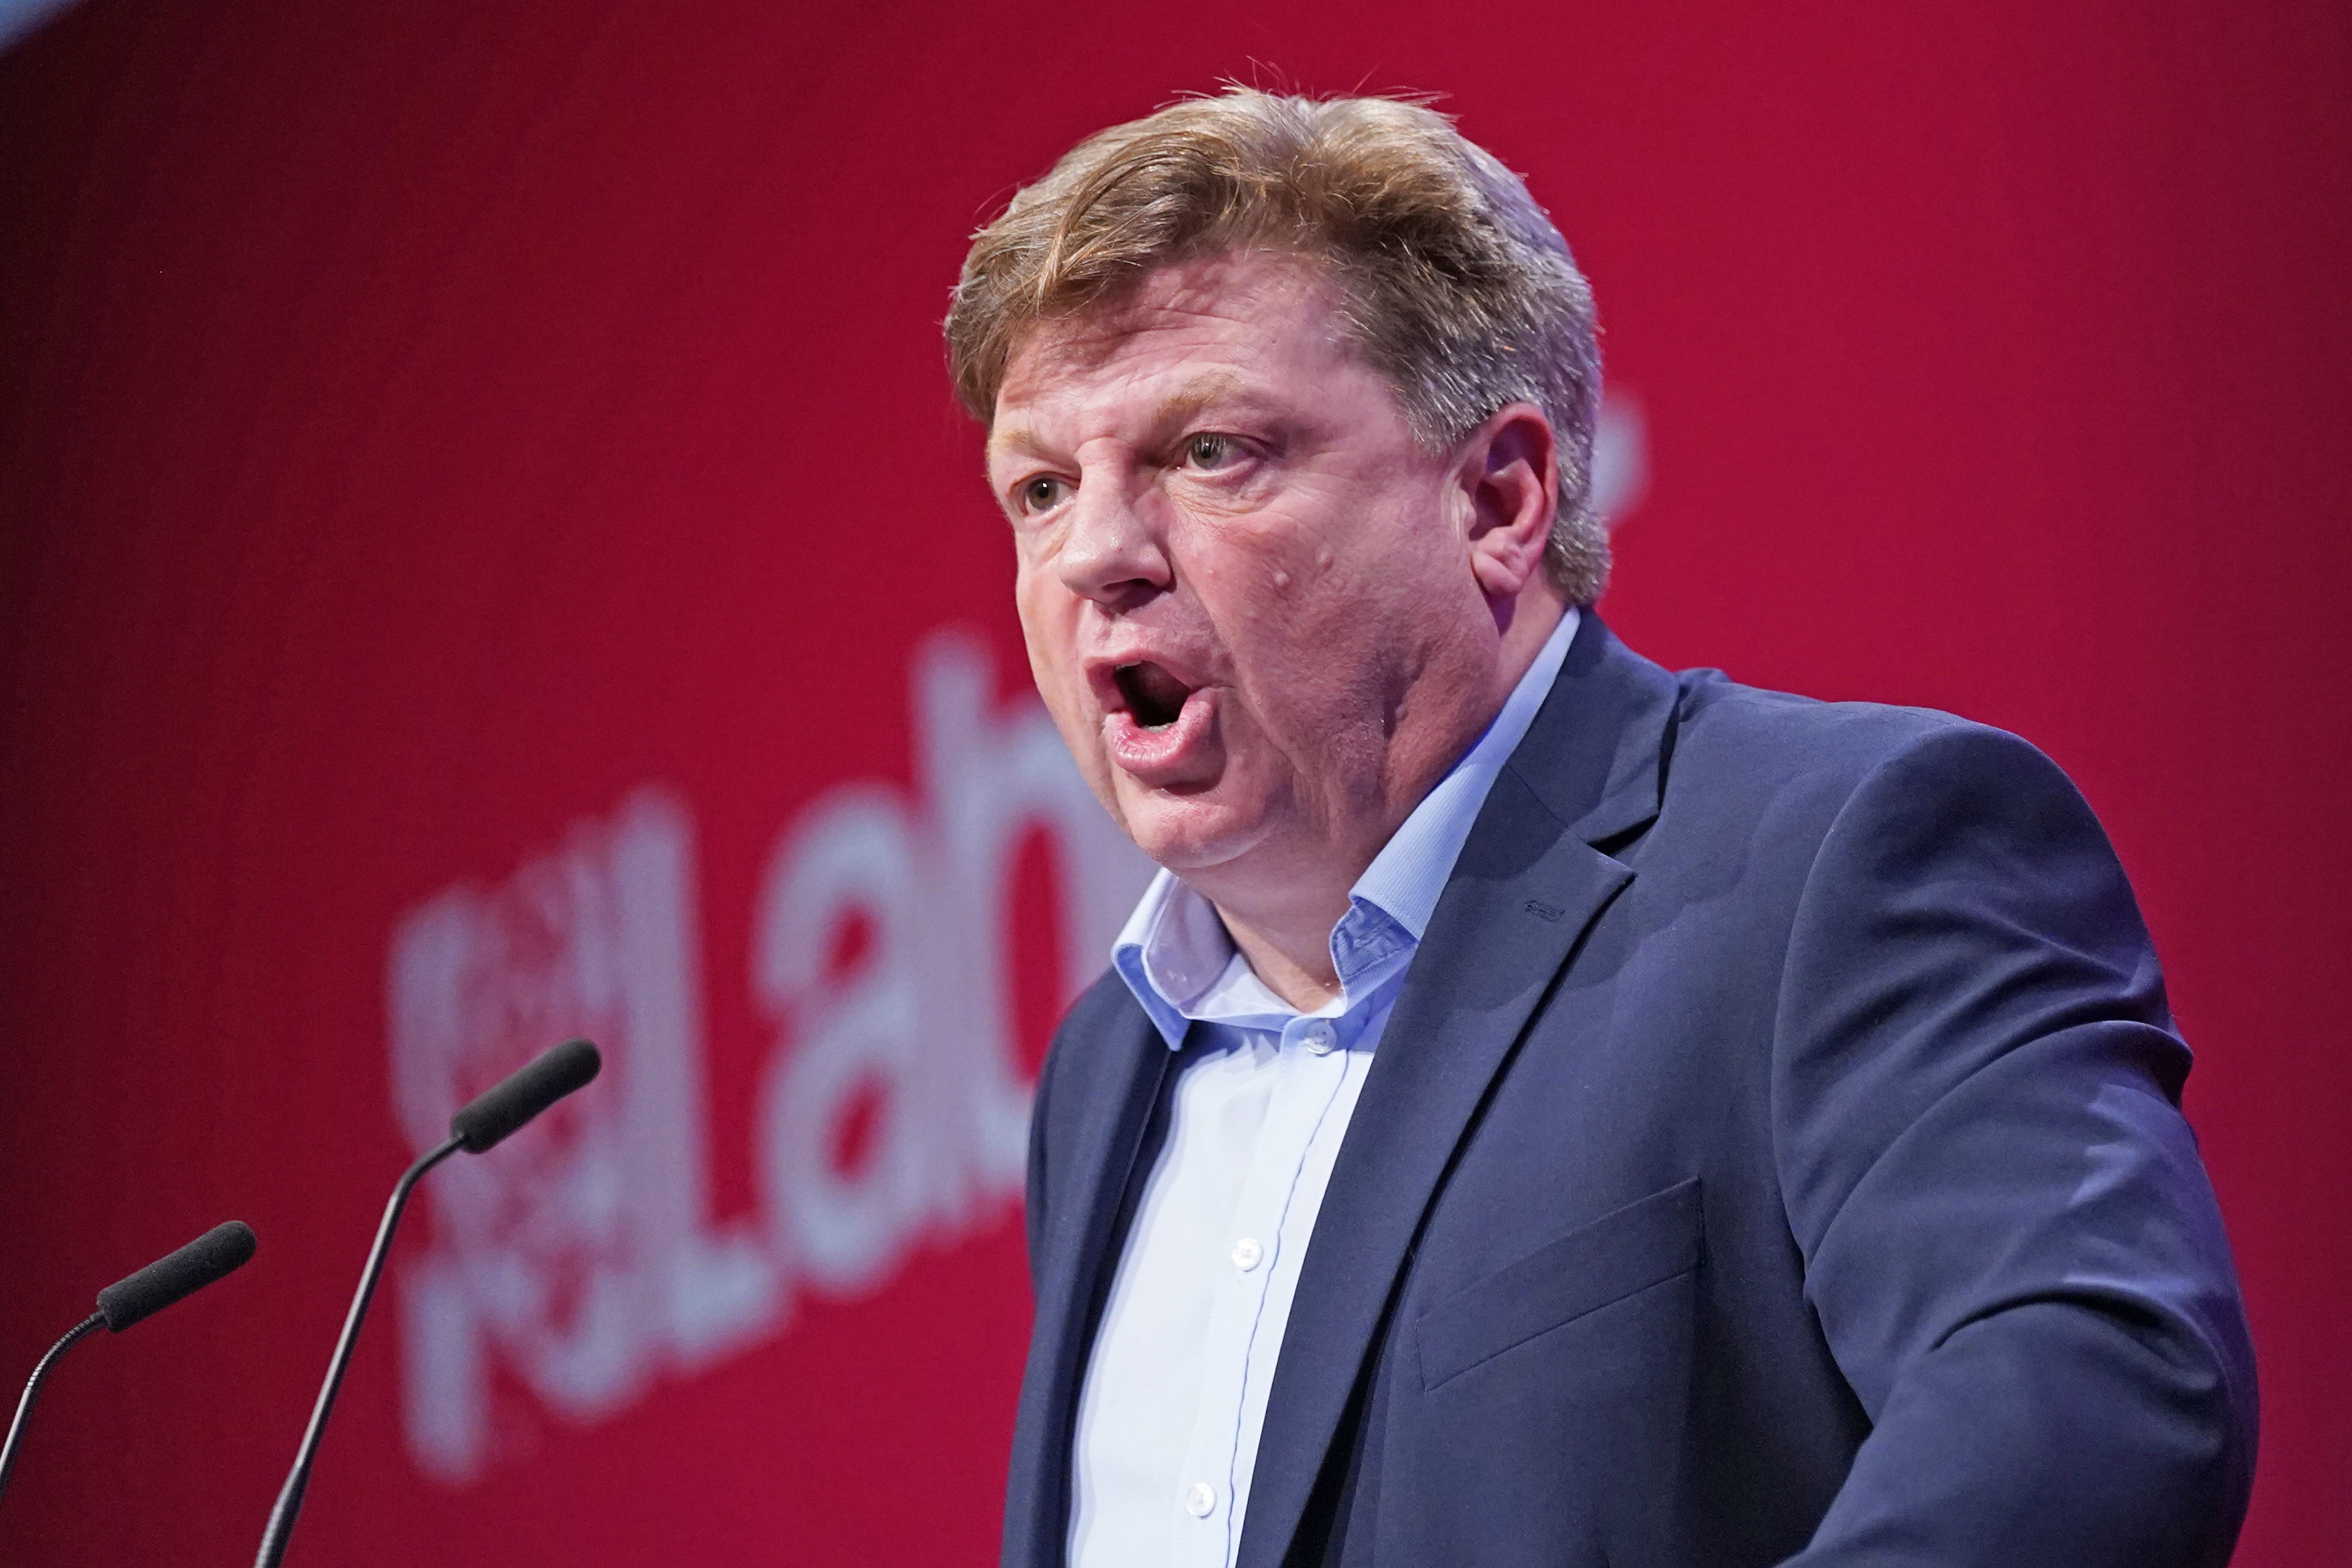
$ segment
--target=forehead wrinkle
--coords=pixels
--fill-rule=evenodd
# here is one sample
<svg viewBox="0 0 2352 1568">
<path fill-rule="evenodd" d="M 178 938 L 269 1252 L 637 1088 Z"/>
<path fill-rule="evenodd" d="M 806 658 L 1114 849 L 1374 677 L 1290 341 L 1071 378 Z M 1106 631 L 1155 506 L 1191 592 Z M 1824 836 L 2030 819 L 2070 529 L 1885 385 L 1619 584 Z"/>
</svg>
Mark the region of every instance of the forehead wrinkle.
<svg viewBox="0 0 2352 1568">
<path fill-rule="evenodd" d="M 1344 315 L 1347 302 L 1322 258 L 1288 250 L 1241 247 L 1208 256 L 1165 261 L 1108 296 L 1045 315 L 1034 321 L 1008 346 L 1005 362 L 1008 380 L 1015 363 L 1024 358 L 1080 365 L 1098 364 L 1114 357 L 1133 339 L 1202 322 L 1230 321 L 1243 300 L 1286 294 L 1297 306 L 1319 303 Z"/>
</svg>

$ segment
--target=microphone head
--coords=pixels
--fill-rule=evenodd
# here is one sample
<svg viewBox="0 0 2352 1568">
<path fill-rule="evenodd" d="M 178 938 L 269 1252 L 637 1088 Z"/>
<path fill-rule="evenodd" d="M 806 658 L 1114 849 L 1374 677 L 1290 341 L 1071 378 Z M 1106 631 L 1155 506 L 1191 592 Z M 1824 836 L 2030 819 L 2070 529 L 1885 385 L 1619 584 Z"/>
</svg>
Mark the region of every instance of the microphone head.
<svg viewBox="0 0 2352 1568">
<path fill-rule="evenodd" d="M 576 1039 L 551 1048 L 464 1107 L 451 1120 L 451 1133 L 467 1153 L 485 1153 L 562 1099 L 593 1081 L 601 1070 L 601 1057 L 596 1048 L 585 1039 Z"/>
<path fill-rule="evenodd" d="M 257 1244 L 253 1230 L 242 1221 L 230 1221 L 216 1227 L 175 1251 L 98 1293 L 99 1313 L 109 1331 L 120 1333 L 134 1323 L 234 1271 L 253 1257 Z"/>
</svg>

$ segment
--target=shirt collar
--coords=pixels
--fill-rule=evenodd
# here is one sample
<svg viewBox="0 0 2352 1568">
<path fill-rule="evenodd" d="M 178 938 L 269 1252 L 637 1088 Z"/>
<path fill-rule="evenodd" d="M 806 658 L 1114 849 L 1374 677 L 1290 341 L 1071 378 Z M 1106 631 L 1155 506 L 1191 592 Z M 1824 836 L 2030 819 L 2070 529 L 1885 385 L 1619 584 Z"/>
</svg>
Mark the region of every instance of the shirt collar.
<svg viewBox="0 0 2352 1568">
<path fill-rule="evenodd" d="M 1351 1013 L 1401 973 L 1419 942 L 1495 779 L 1519 744 L 1558 675 L 1581 616 L 1570 606 L 1482 736 L 1407 817 L 1350 890 L 1350 909 L 1333 930 L 1332 949 L 1344 996 L 1327 1011 Z M 1246 991 L 1228 973 L 1237 952 L 1211 903 L 1164 868 L 1156 875 L 1114 944 L 1113 965 L 1171 1049 L 1180 1049 L 1192 1019 L 1214 1016 L 1222 1021 Z"/>
</svg>

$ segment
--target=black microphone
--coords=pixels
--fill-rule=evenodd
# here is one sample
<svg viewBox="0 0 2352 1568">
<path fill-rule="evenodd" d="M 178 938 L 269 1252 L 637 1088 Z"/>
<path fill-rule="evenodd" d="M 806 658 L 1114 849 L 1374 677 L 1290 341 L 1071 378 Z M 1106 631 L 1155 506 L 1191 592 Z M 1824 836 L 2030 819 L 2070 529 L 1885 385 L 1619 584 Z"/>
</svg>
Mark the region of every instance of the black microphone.
<svg viewBox="0 0 2352 1568">
<path fill-rule="evenodd" d="M 421 1158 L 401 1176 L 386 1207 L 294 1464 L 269 1518 L 257 1560 L 257 1568 L 278 1568 L 306 1492 L 310 1469 L 364 1317 L 388 1253 L 388 1247 L 412 1190 L 425 1175 L 456 1152 L 485 1153 L 564 1097 L 593 1081 L 602 1066 L 599 1051 L 586 1040 L 573 1040 L 551 1049 L 463 1108 L 452 1119 L 450 1138 Z"/>
<path fill-rule="evenodd" d="M 600 1053 L 591 1042 L 582 1039 L 567 1041 L 546 1051 L 457 1112 L 451 1121 L 451 1134 L 467 1153 L 485 1153 L 559 1101 L 594 1080 L 601 1068 Z"/>
<path fill-rule="evenodd" d="M 16 1458 L 27 1420 L 45 1378 L 68 1349 L 100 1326 L 117 1333 L 232 1272 L 253 1257 L 257 1245 L 254 1232 L 242 1221 L 230 1221 L 221 1225 L 157 1261 L 98 1293 L 98 1312 L 71 1330 L 39 1361 L 22 1395 L 0 1455 L 0 1491 L 4 1491 Z"/>
</svg>

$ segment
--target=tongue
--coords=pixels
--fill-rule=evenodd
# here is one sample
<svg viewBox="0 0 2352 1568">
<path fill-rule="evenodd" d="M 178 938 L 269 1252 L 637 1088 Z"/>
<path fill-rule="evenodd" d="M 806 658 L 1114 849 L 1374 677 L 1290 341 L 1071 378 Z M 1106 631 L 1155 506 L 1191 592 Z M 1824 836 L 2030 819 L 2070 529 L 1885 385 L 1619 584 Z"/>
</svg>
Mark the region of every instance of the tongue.
<svg viewBox="0 0 2352 1568">
<path fill-rule="evenodd" d="M 1137 721 L 1148 727 L 1160 727 L 1174 722 L 1190 695 L 1190 688 L 1156 664 L 1143 663 L 1133 667 L 1129 679 Z"/>
</svg>

